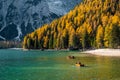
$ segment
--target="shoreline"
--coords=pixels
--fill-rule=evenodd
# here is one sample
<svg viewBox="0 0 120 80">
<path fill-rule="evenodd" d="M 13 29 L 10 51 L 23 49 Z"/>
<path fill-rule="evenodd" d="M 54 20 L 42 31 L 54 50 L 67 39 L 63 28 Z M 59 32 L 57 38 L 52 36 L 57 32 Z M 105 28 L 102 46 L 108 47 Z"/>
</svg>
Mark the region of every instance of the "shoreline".
<svg viewBox="0 0 120 80">
<path fill-rule="evenodd" d="M 77 51 L 79 51 L 80 53 L 87 53 L 88 54 L 98 55 L 98 56 L 116 56 L 117 57 L 117 56 L 120 57 L 120 49 L 95 49 L 93 50 L 93 49 L 90 50 L 89 48 L 88 50 L 85 51 L 82 51 L 82 50 L 77 50 Z M 14 49 L 14 50 L 23 50 L 23 51 L 29 51 L 29 50 L 40 50 L 41 51 L 41 49 L 8 48 L 8 49 Z M 71 51 L 67 49 L 60 49 L 60 50 L 57 50 L 57 49 L 46 49 L 42 51 Z M 73 50 L 74 51 L 74 50 Z M 76 50 L 75 51 L 76 51 Z"/>
<path fill-rule="evenodd" d="M 82 53 L 86 53 L 95 55 L 104 56 L 111 56 L 120 57 L 120 49 L 94 49 L 96 50 L 91 50 L 80 52 Z"/>
</svg>

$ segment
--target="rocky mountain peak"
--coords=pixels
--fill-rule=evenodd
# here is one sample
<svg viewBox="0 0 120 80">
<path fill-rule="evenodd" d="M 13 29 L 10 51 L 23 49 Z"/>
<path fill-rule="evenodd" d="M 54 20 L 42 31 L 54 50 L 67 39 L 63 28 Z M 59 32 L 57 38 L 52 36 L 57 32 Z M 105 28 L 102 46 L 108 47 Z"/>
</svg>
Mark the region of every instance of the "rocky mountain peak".
<svg viewBox="0 0 120 80">
<path fill-rule="evenodd" d="M 33 31 L 39 27 L 46 23 L 50 23 L 53 20 L 65 14 L 77 4 L 80 3 L 81 0 L 50 0 L 0 0 L 0 40 L 21 40 L 26 34 L 31 32 Z"/>
</svg>

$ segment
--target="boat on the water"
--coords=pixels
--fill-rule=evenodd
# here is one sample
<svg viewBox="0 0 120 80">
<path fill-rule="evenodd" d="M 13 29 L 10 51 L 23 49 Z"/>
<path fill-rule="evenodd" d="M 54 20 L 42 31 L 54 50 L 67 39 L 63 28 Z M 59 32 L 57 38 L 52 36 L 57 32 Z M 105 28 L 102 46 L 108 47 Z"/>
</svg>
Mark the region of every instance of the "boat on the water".
<svg viewBox="0 0 120 80">
<path fill-rule="evenodd" d="M 75 64 L 76 66 L 80 67 L 84 67 L 85 65 L 79 62 Z"/>
<path fill-rule="evenodd" d="M 75 59 L 75 56 L 67 56 L 67 59 Z"/>
</svg>

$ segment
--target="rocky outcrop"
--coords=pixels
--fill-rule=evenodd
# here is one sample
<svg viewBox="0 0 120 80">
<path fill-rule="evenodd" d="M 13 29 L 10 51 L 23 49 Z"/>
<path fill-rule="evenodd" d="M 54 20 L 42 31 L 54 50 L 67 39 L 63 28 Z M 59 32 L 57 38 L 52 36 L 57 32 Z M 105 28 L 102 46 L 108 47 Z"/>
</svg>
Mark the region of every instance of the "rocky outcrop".
<svg viewBox="0 0 120 80">
<path fill-rule="evenodd" d="M 0 0 L 0 40 L 21 40 L 26 34 L 31 32 L 33 31 L 39 27 L 46 23 L 50 23 L 53 20 L 65 14 L 77 4 L 82 0 Z"/>
</svg>

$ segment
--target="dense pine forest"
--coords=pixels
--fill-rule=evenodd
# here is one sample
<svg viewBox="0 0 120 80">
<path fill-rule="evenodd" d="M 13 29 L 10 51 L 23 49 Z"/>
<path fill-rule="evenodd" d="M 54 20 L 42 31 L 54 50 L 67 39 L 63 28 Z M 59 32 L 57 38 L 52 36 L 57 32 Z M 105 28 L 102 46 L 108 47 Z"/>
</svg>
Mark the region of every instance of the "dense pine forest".
<svg viewBox="0 0 120 80">
<path fill-rule="evenodd" d="M 15 48 L 21 48 L 22 46 L 22 42 L 16 41 L 0 41 L 0 49 Z"/>
<path fill-rule="evenodd" d="M 43 48 L 50 49 L 56 49 L 54 48 L 60 49 L 64 49 L 72 47 L 75 48 L 80 48 L 84 49 L 89 48 L 120 48 L 120 0 L 83 0 L 83 2 L 78 5 L 72 10 L 67 14 L 60 18 L 55 20 L 51 23 L 50 24 L 46 24 L 40 28 L 30 34 L 27 34 L 24 38 L 23 47 L 27 49 L 39 49 Z"/>
</svg>

